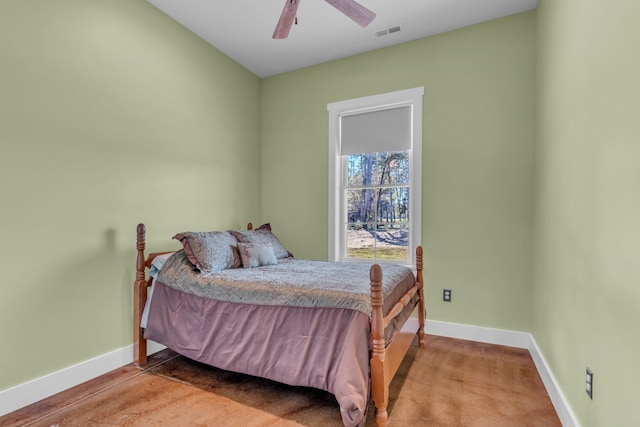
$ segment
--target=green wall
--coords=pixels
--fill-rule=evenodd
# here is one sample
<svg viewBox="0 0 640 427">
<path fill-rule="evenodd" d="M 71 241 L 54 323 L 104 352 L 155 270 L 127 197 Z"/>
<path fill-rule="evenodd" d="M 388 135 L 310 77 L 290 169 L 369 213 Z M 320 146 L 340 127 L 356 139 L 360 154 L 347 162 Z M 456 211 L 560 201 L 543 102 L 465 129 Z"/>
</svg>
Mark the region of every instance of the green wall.
<svg viewBox="0 0 640 427">
<path fill-rule="evenodd" d="M 640 349 L 640 162 L 640 52 L 638 45 L 640 38 L 640 4 L 635 0 L 600 1 L 596 0 L 541 0 L 538 9 L 538 53 L 535 170 L 534 335 L 582 426 L 639 426 L 640 416 L 636 407 L 639 394 L 640 366 L 637 362 Z M 585 392 L 585 370 L 588 365 L 594 372 L 594 400 L 590 401 Z"/>
<path fill-rule="evenodd" d="M 540 1 L 538 10 L 261 80 L 142 0 L 2 0 L 0 8 L 0 228 L 4 243 L 0 250 L 0 342 L 0 390 L 131 344 L 134 225 L 146 222 L 152 251 L 177 247 L 169 238 L 178 230 L 241 227 L 248 221 L 268 220 L 288 248 L 301 258 L 327 259 L 327 103 L 424 85 L 423 186 L 423 235 L 429 319 L 532 332 L 580 422 L 586 426 L 637 426 L 636 383 L 640 379 L 638 325 L 640 264 L 632 258 L 639 253 L 640 217 L 640 142 L 636 123 L 640 113 L 638 3 L 634 0 L 617 0 L 614 6 L 595 0 Z M 594 401 L 584 394 L 584 370 L 588 365 L 595 373 Z M 444 287 L 454 289 L 454 303 L 439 302 Z"/>
<path fill-rule="evenodd" d="M 259 138 L 260 80 L 143 0 L 1 0 L 0 5 L 0 219 L 0 289 L 0 391 L 132 343 L 132 287 L 135 258 L 135 224 L 146 222 L 151 250 L 176 248 L 172 233 L 188 229 L 222 229 L 241 226 L 260 217 L 260 153 Z"/>
<path fill-rule="evenodd" d="M 273 224 L 274 230 L 293 253 L 304 258 L 327 259 L 328 141 L 327 103 L 424 85 L 423 186 L 422 242 L 425 252 L 425 274 L 428 316 L 432 319 L 529 332 L 532 326 L 531 285 L 534 107 L 535 85 L 535 13 L 531 12 L 268 78 L 262 83 L 262 216 Z M 453 303 L 441 303 L 442 288 L 453 288 Z"/>
</svg>

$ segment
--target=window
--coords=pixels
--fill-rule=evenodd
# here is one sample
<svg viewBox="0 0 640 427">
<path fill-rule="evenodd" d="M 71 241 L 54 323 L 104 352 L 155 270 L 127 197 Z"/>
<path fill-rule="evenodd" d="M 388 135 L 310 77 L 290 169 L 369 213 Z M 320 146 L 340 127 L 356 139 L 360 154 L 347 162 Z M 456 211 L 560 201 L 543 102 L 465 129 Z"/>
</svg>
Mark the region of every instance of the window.
<svg viewBox="0 0 640 427">
<path fill-rule="evenodd" d="M 415 261 L 414 247 L 421 241 L 421 174 L 422 144 L 422 97 L 425 90 L 421 87 L 406 90 L 328 104 L 329 126 L 329 260 L 341 261 L 371 260 L 409 265 L 413 265 Z"/>
</svg>

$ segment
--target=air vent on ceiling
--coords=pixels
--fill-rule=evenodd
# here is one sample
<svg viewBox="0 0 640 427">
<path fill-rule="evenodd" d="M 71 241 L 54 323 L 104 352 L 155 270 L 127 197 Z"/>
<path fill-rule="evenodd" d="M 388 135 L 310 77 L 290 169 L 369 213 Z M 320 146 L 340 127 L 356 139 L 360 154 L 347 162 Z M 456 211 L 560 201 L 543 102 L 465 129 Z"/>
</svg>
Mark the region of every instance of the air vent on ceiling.
<svg viewBox="0 0 640 427">
<path fill-rule="evenodd" d="M 395 33 L 399 32 L 403 29 L 401 25 L 397 25 L 392 27 L 375 32 L 375 36 L 378 37 L 384 36 Z"/>
</svg>

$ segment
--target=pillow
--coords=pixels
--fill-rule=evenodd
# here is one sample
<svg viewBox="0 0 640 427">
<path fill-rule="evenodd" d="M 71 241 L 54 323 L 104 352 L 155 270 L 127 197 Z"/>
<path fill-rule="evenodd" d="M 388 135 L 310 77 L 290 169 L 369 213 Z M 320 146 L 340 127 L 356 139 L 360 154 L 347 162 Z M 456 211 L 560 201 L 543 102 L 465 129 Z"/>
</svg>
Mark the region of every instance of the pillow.
<svg viewBox="0 0 640 427">
<path fill-rule="evenodd" d="M 270 224 L 267 223 L 254 230 L 238 231 L 230 231 L 235 237 L 239 243 L 271 243 L 277 259 L 285 258 L 293 256 L 281 243 L 277 237 L 272 233 Z"/>
<path fill-rule="evenodd" d="M 274 265 L 279 264 L 275 254 L 272 243 L 268 242 L 269 243 L 238 243 L 238 248 L 242 262 L 243 268 L 252 268 L 261 266 Z"/>
<path fill-rule="evenodd" d="M 176 234 L 173 238 L 181 242 L 187 257 L 192 264 L 202 272 L 206 273 L 210 273 L 223 270 L 229 268 L 237 268 L 241 266 L 241 260 L 237 250 L 237 240 L 230 232 L 213 231 L 215 232 L 186 232 Z"/>
</svg>

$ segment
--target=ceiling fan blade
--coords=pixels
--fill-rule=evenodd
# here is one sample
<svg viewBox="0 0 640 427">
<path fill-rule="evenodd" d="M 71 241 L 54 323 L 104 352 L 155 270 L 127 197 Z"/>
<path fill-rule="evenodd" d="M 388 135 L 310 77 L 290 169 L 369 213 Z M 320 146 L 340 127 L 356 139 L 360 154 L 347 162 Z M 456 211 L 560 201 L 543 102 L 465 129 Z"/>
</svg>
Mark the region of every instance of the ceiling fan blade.
<svg viewBox="0 0 640 427">
<path fill-rule="evenodd" d="M 364 27 L 371 23 L 376 16 L 376 14 L 353 0 L 324 0 L 333 6 L 355 22 Z"/>
<path fill-rule="evenodd" d="M 298 6 L 300 0 L 286 0 L 286 2 L 283 10 L 272 37 L 274 39 L 283 39 L 287 38 L 291 28 L 295 20 Z"/>
</svg>

